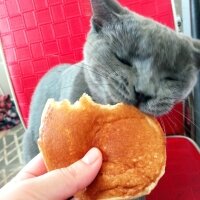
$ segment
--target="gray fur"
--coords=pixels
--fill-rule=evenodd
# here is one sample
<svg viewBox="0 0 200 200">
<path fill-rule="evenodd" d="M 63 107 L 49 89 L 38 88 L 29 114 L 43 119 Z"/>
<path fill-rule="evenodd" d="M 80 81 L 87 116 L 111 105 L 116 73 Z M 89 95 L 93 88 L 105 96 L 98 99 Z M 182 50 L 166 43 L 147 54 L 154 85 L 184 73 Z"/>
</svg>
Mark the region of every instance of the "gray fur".
<svg viewBox="0 0 200 200">
<path fill-rule="evenodd" d="M 41 113 L 48 98 L 53 98 L 56 100 L 69 99 L 72 103 L 78 99 L 84 92 L 88 93 L 97 102 L 105 104 L 114 104 L 120 102 L 136 105 L 144 112 L 154 115 L 161 115 L 170 111 L 176 102 L 184 100 L 191 91 L 196 82 L 200 64 L 200 42 L 180 34 L 176 33 L 172 30 L 150 19 L 141 16 L 122 7 L 115 0 L 91 0 L 93 9 L 92 27 L 88 35 L 86 43 L 84 47 L 84 57 L 83 61 L 70 67 L 66 65 L 61 65 L 48 72 L 40 82 L 37 87 L 32 100 L 28 128 L 25 134 L 24 141 L 24 157 L 26 162 L 35 156 L 38 152 L 36 141 L 38 137 L 38 131 L 40 124 Z"/>
</svg>

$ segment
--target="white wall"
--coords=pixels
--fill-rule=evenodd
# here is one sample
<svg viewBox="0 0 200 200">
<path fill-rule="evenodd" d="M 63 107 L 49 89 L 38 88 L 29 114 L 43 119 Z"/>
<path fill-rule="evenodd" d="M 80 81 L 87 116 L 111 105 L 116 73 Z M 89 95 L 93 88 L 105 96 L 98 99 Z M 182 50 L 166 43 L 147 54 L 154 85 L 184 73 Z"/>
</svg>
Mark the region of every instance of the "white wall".
<svg viewBox="0 0 200 200">
<path fill-rule="evenodd" d="M 6 74 L 5 70 L 4 61 L 3 63 L 2 53 L 0 53 L 0 87 L 3 91 L 4 94 L 10 94 L 11 96 L 11 90 L 10 90 Z M 1 52 L 2 50 L 3 49 L 0 49 Z M 1 48 L 1 45 L 0 47 Z"/>
<path fill-rule="evenodd" d="M 182 0 L 174 0 L 175 5 L 177 14 L 181 16 L 182 16 L 182 9 L 181 11 Z M 187 0 L 187 1 L 188 1 L 189 0 Z"/>
</svg>

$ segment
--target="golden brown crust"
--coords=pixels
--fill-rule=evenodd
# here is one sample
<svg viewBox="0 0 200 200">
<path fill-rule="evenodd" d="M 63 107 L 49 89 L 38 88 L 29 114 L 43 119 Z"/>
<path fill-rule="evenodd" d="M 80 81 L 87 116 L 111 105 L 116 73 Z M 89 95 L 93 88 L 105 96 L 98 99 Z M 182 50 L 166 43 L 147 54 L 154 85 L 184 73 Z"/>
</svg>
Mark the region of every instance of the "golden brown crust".
<svg viewBox="0 0 200 200">
<path fill-rule="evenodd" d="M 78 102 L 72 105 L 66 100 L 59 102 L 49 101 L 46 106 L 42 118 L 42 124 L 40 130 L 40 138 L 38 141 L 39 147 L 44 157 L 45 162 L 49 170 L 65 167 L 80 159 L 92 147 L 98 147 L 101 151 L 103 155 L 103 165 L 96 179 L 85 191 L 79 192 L 76 196 L 83 200 L 108 199 L 127 199 L 144 195 L 149 193 L 155 186 L 160 177 L 163 175 L 166 160 L 165 141 L 163 132 L 158 122 L 153 118 L 142 113 L 134 107 L 120 103 L 113 106 L 108 105 L 106 106 L 94 103 L 88 95 L 83 95 Z"/>
</svg>

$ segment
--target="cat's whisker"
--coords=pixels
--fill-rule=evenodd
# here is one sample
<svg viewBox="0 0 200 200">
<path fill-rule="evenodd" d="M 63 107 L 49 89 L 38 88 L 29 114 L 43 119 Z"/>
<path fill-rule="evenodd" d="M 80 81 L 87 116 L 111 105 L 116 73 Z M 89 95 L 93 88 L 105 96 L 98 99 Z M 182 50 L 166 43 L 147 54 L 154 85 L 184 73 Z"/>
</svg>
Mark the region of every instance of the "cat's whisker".
<svg viewBox="0 0 200 200">
<path fill-rule="evenodd" d="M 199 129 L 200 129 L 200 127 L 196 124 L 189 118 L 182 113 L 175 109 L 174 110 L 175 112 L 181 115 L 186 119 L 195 127 Z"/>
<path fill-rule="evenodd" d="M 162 118 L 160 118 L 160 122 L 163 128 L 164 133 L 166 134 L 166 129 L 165 124 Z"/>
<path fill-rule="evenodd" d="M 189 132 L 190 132 L 190 129 L 183 125 L 185 124 L 183 124 L 184 122 L 180 120 L 180 119 L 175 116 L 174 117 L 174 118 L 179 125 L 183 126 L 184 130 L 184 134 L 186 135 L 186 131 Z"/>
<path fill-rule="evenodd" d="M 78 93 L 79 89 L 80 88 L 73 86 L 75 85 L 67 85 L 69 86 L 64 86 L 60 89 L 68 89 L 73 88 L 73 91 L 77 91 Z M 86 88 L 85 87 L 85 89 L 86 89 Z"/>
<path fill-rule="evenodd" d="M 94 67 L 92 66 L 86 65 L 88 64 L 83 63 L 83 65 L 77 67 L 82 67 L 88 70 L 90 70 L 90 72 L 93 72 L 99 75 L 104 78 L 112 78 L 112 79 L 115 77 L 111 76 L 111 75 L 116 72 L 111 72 L 107 70 L 103 69 L 102 70 L 98 69 L 98 71 L 94 70 Z M 98 73 L 99 72 L 101 73 Z"/>
<path fill-rule="evenodd" d="M 176 123 L 169 117 L 171 116 L 166 115 L 166 118 L 175 126 L 176 126 Z M 175 132 L 175 127 L 174 129 Z"/>
<path fill-rule="evenodd" d="M 115 71 L 112 66 L 112 64 L 109 65 L 112 70 L 112 72 L 109 71 L 109 70 L 102 65 L 96 60 L 99 65 L 100 66 L 104 67 L 102 70 L 99 68 L 98 67 L 98 71 L 94 69 L 94 67 L 84 63 L 84 61 L 81 66 L 79 65 L 75 67 L 79 67 L 83 68 L 82 67 L 88 70 L 90 70 L 90 72 L 94 73 L 100 76 L 100 77 L 107 78 L 115 79 L 116 80 L 119 75 L 116 69 Z M 57 57 L 57 55 L 55 54 L 50 54 L 49 56 L 53 57 Z M 92 44 L 88 42 L 88 44 L 92 45 Z M 117 76 L 112 76 L 113 74 Z"/>
<path fill-rule="evenodd" d="M 106 73 L 102 70 L 101 72 L 100 70 L 96 71 L 91 67 L 88 65 L 84 64 L 80 66 L 75 66 L 77 67 L 84 68 L 95 74 L 99 75 L 100 77 L 107 78 L 108 76 L 107 75 L 109 74 L 104 74 Z"/>
<path fill-rule="evenodd" d="M 103 72 L 101 73 L 107 75 L 108 74 L 106 70 L 100 70 L 100 69 L 99 67 L 98 71 L 95 70 L 94 67 L 84 63 L 83 61 L 82 65 L 78 66 L 79 67 L 83 68 L 88 69 L 91 71 L 97 72 Z M 105 74 L 105 72 L 106 72 L 106 73 Z"/>
<path fill-rule="evenodd" d="M 111 79 L 116 82 L 117 81 L 118 83 L 118 81 L 122 82 L 122 78 L 117 78 L 120 76 L 113 76 L 111 75 L 116 74 L 116 71 L 115 71 L 111 73 L 107 73 L 106 75 L 105 71 L 101 70 L 96 71 L 92 70 L 91 71 L 92 67 L 91 66 L 84 64 L 84 66 L 78 66 L 81 67 L 85 67 L 85 69 L 90 70 L 90 72 L 94 73 L 98 75 L 103 78 L 106 78 Z M 102 71 L 102 75 L 101 73 Z"/>
<path fill-rule="evenodd" d="M 109 73 L 111 72 L 102 65 L 96 61 L 98 63 L 98 67 L 99 66 L 97 71 L 99 71 L 105 73 L 107 75 L 111 74 Z M 91 68 L 94 69 L 94 66 L 91 66 L 85 63 L 83 63 L 83 66 L 86 66 Z M 101 69 L 101 67 L 102 67 L 102 68 Z"/>
<path fill-rule="evenodd" d="M 166 121 L 167 123 L 168 121 L 168 124 L 173 132 L 171 133 L 175 134 L 179 134 L 177 133 L 176 133 L 175 129 L 176 123 L 167 115 L 165 115 L 166 119 L 165 117 Z M 179 121 L 181 120 L 175 116 L 173 116 L 176 121 L 178 124 L 179 125 L 183 126 L 183 122 Z M 186 127 L 183 127 L 188 131 L 190 130 Z M 171 125 L 172 123 L 174 126 L 174 127 Z M 169 134 L 171 134 L 170 132 Z"/>
<path fill-rule="evenodd" d="M 175 128 L 174 127 L 175 126 L 175 123 L 170 118 L 168 115 L 165 115 L 166 118 L 165 117 L 167 123 L 172 131 L 172 133 L 174 133 L 175 134 Z M 171 124 L 172 123 L 172 124 Z M 172 124 L 173 124 L 173 125 Z M 174 126 L 173 126 L 174 125 Z M 171 134 L 171 133 L 170 134 Z"/>
<path fill-rule="evenodd" d="M 75 66 L 78 67 L 85 67 L 85 66 L 90 68 L 90 70 L 90 72 L 93 72 L 103 77 L 106 78 L 110 76 L 110 74 L 111 74 L 109 70 L 99 63 L 98 62 L 97 60 L 96 60 L 99 65 L 105 68 L 101 70 L 99 69 L 97 70 L 101 72 L 102 72 L 102 74 L 98 73 L 97 72 L 97 71 L 91 70 L 91 69 L 95 69 L 93 68 L 95 67 L 87 65 L 84 63 L 82 63 L 82 66 Z M 115 71 L 112 67 L 112 65 L 109 65 L 112 70 L 112 73 L 115 73 L 118 77 L 119 75 L 116 70 Z M 55 54 L 49 54 L 49 56 L 53 57 L 57 57 L 59 55 Z M 91 44 L 88 40 L 88 44 L 91 46 L 94 44 Z M 103 73 L 104 73 L 107 72 L 105 75 L 105 77 L 103 75 Z"/>
<path fill-rule="evenodd" d="M 73 89 L 76 88 L 76 86 L 74 84 L 71 84 L 71 85 L 68 84 L 67 86 L 64 86 L 61 89 L 73 88 Z M 90 82 L 89 80 L 88 83 L 94 84 L 93 85 L 99 85 L 99 83 L 96 82 L 93 82 L 92 81 Z M 112 85 L 110 83 L 104 83 L 100 85 L 105 86 L 106 85 L 107 86 L 107 85 Z M 78 86 L 77 87 L 78 87 Z M 86 89 L 86 88 L 85 88 Z M 78 90 L 78 89 L 77 90 Z"/>
</svg>

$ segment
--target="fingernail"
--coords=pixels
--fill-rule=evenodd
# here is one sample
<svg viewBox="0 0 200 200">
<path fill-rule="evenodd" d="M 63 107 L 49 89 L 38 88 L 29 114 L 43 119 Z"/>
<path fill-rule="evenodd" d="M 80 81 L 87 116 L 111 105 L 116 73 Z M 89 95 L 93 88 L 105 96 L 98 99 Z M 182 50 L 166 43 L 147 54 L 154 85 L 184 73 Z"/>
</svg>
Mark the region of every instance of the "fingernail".
<svg viewBox="0 0 200 200">
<path fill-rule="evenodd" d="M 91 149 L 90 149 L 82 159 L 83 162 L 90 165 L 94 163 L 100 156 L 99 150 L 97 148 L 93 148 Z"/>
</svg>

